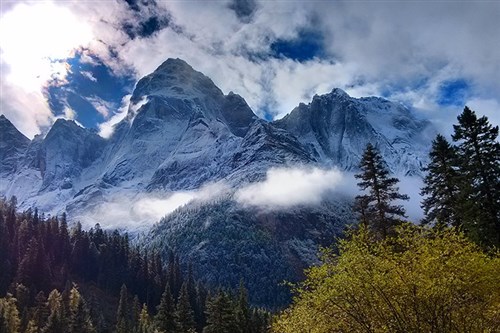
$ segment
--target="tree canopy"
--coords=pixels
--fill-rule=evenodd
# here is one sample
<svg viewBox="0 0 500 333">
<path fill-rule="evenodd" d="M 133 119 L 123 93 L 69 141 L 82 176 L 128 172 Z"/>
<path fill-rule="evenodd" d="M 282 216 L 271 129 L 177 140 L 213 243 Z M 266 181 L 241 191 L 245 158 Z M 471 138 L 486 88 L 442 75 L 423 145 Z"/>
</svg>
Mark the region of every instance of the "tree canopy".
<svg viewBox="0 0 500 333">
<path fill-rule="evenodd" d="M 453 229 L 435 230 L 409 225 L 396 228 L 396 235 L 376 243 L 364 227 L 355 232 L 350 239 L 339 241 L 340 254 L 336 255 L 330 251 L 324 251 L 321 265 L 308 269 L 305 282 L 297 286 L 293 305 L 278 316 L 273 325 L 273 333 L 387 332 L 498 332 L 500 328 L 500 258 L 498 254 L 488 256 L 462 234 Z"/>
</svg>

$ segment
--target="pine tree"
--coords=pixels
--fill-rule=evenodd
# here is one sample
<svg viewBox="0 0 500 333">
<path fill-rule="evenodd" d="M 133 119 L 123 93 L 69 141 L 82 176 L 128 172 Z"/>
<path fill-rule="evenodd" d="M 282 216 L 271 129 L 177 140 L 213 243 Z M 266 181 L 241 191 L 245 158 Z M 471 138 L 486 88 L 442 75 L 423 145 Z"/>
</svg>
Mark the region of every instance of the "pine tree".
<svg viewBox="0 0 500 333">
<path fill-rule="evenodd" d="M 465 107 L 463 113 L 458 116 L 458 125 L 454 125 L 453 140 L 458 143 L 458 153 L 460 161 L 460 169 L 463 176 L 462 191 L 467 201 L 471 203 L 470 208 L 464 217 L 465 228 L 475 240 L 490 246 L 500 246 L 500 144 L 497 140 L 499 130 L 498 126 L 493 127 L 486 116 L 478 118 L 475 112 Z"/>
<path fill-rule="evenodd" d="M 120 298 L 117 313 L 116 333 L 128 333 L 130 325 L 129 319 L 128 296 L 127 287 L 123 284 L 120 291 Z"/>
<path fill-rule="evenodd" d="M 35 298 L 35 308 L 33 316 L 34 324 L 38 327 L 43 327 L 50 314 L 47 305 L 47 300 L 42 290 L 41 292 L 39 292 Z"/>
<path fill-rule="evenodd" d="M 83 298 L 76 287 L 74 285 L 70 292 L 69 303 L 69 315 L 68 328 L 70 333 L 90 333 L 95 332 L 94 326 L 93 326 L 88 309 Z"/>
<path fill-rule="evenodd" d="M 154 319 L 156 328 L 163 332 L 174 332 L 176 328 L 175 321 L 175 306 L 173 298 L 171 293 L 171 289 L 168 283 L 167 284 L 164 291 L 159 305 L 157 309 L 157 313 Z"/>
<path fill-rule="evenodd" d="M 356 178 L 361 180 L 358 185 L 362 191 L 368 190 L 367 194 L 356 197 L 355 209 L 361 214 L 361 221 L 367 221 L 370 227 L 379 237 L 384 238 L 391 232 L 394 226 L 400 223 L 401 219 L 405 217 L 405 211 L 402 206 L 393 204 L 393 200 L 409 200 L 408 196 L 400 194 L 396 185 L 400 181 L 396 178 L 390 178 L 388 170 L 380 154 L 374 146 L 368 144 L 364 152 L 360 165 L 361 173 L 355 175 Z"/>
<path fill-rule="evenodd" d="M 3 299 L 0 299 L 0 316 L 2 319 L 0 327 L 0 333 L 16 333 L 20 332 L 20 322 L 19 313 L 16 304 L 16 300 L 11 294 L 7 294 L 7 297 Z"/>
<path fill-rule="evenodd" d="M 50 270 L 43 246 L 36 238 L 32 238 L 27 246 L 27 249 L 19 265 L 16 277 L 16 281 L 30 287 L 34 287 L 38 290 L 42 290 L 47 288 L 51 274 Z"/>
<path fill-rule="evenodd" d="M 9 247 L 10 241 L 9 232 L 6 221 L 4 218 L 3 212 L 0 211 L 0 271 L 3 274 L 0 274 L 0 295 L 4 295 L 10 283 L 12 272 L 11 265 L 12 267 L 12 259 L 9 252 Z"/>
<path fill-rule="evenodd" d="M 248 302 L 248 293 L 245 287 L 244 288 L 243 280 L 240 281 L 238 300 L 236 310 L 236 320 L 238 328 L 240 333 L 251 333 L 251 314 Z"/>
<path fill-rule="evenodd" d="M 196 304 L 197 293 L 196 292 L 196 287 L 194 278 L 193 271 L 192 263 L 190 262 L 188 265 L 187 287 L 187 290 L 189 297 L 190 304 L 193 310 L 195 310 Z"/>
<path fill-rule="evenodd" d="M 137 332 L 140 333 L 147 333 L 152 332 L 152 326 L 151 321 L 146 304 L 143 304 L 139 317 L 138 329 Z"/>
<path fill-rule="evenodd" d="M 65 324 L 63 318 L 62 311 L 63 313 L 62 304 L 62 297 L 60 293 L 55 289 L 48 295 L 48 305 L 50 310 L 50 314 L 48 318 L 47 323 L 41 332 L 46 333 L 66 333 Z"/>
<path fill-rule="evenodd" d="M 196 289 L 196 294 L 197 294 L 196 298 L 195 319 L 195 320 L 197 327 L 196 326 L 198 332 L 201 332 L 206 324 L 206 314 L 205 316 L 206 301 L 208 293 L 204 286 L 201 282 L 198 282 Z"/>
<path fill-rule="evenodd" d="M 27 325 L 25 330 L 24 333 L 38 333 L 39 331 L 38 327 L 35 322 L 34 320 L 30 320 Z"/>
<path fill-rule="evenodd" d="M 233 309 L 233 305 L 230 298 L 228 294 L 221 290 L 215 297 L 208 300 L 207 301 L 206 313 L 207 323 L 202 333 L 231 333 L 238 332 L 238 329 Z"/>
<path fill-rule="evenodd" d="M 181 333 L 185 333 L 189 331 L 189 330 L 193 330 L 195 326 L 193 310 L 190 304 L 188 291 L 187 287 L 187 283 L 183 283 L 181 288 L 176 310 L 175 316 L 176 320 L 177 332 Z"/>
<path fill-rule="evenodd" d="M 138 296 L 136 295 L 135 294 L 131 308 L 131 321 L 132 325 L 136 331 L 138 330 L 140 315 L 141 311 L 141 307 Z"/>
<path fill-rule="evenodd" d="M 444 136 L 438 134 L 432 144 L 432 148 L 429 154 L 430 162 L 428 166 L 423 169 L 428 173 L 424 179 L 424 186 L 421 190 L 421 195 L 425 197 L 422 203 L 422 207 L 426 217 L 422 220 L 423 224 L 432 224 L 440 227 L 448 225 L 456 227 L 460 227 L 459 200 L 459 192 L 460 190 L 456 148 L 447 141 Z"/>
</svg>

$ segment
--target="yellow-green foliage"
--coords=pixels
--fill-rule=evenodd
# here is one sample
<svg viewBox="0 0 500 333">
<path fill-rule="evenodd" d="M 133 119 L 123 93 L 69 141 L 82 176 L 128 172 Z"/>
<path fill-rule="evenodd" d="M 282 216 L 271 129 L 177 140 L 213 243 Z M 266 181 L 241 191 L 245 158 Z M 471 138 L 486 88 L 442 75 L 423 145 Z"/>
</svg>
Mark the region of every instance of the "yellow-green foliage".
<svg viewBox="0 0 500 333">
<path fill-rule="evenodd" d="M 297 287 L 293 305 L 276 318 L 273 324 L 273 333 L 387 332 L 500 332 L 500 258 L 498 254 L 486 255 L 480 249 L 454 230 L 435 231 L 413 226 L 400 227 L 395 237 L 379 242 L 373 242 L 365 230 L 357 231 L 351 238 L 340 242 L 340 254 L 336 256 L 327 250 L 323 255 L 321 266 L 309 268 L 305 282 Z"/>
</svg>

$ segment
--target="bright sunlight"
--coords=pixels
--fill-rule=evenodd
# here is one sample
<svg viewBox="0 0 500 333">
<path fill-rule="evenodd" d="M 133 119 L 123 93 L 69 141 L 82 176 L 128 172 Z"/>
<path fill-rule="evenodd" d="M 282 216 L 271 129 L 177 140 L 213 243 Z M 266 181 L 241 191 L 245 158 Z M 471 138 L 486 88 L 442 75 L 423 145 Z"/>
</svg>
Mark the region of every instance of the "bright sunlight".
<svg viewBox="0 0 500 333">
<path fill-rule="evenodd" d="M 0 20 L 0 43 L 2 62 L 8 65 L 8 71 L 1 74 L 12 83 L 22 87 L 25 91 L 37 91 L 48 80 L 52 78 L 64 79 L 67 73 L 66 63 L 60 61 L 68 57 L 76 47 L 88 45 L 92 38 L 92 31 L 88 25 L 80 21 L 69 9 L 58 6 L 50 2 L 33 4 L 19 4 L 12 10 L 6 13 Z"/>
</svg>

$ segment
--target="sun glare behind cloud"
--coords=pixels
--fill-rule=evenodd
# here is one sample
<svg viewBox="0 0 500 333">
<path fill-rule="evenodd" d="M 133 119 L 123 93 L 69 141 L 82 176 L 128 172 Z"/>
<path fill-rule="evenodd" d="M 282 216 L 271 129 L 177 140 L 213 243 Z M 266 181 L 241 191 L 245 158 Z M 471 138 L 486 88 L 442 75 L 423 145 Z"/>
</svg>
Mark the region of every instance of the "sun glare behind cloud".
<svg viewBox="0 0 500 333">
<path fill-rule="evenodd" d="M 11 83 L 20 86 L 27 91 L 38 91 L 47 80 L 53 78 L 64 79 L 67 73 L 67 66 L 60 60 L 68 58 L 74 49 L 88 44 L 93 37 L 91 27 L 80 20 L 67 8 L 61 7 L 49 2 L 33 4 L 20 4 L 3 15 L 0 20 L 0 45 L 3 62 L 8 65 L 8 73 L 1 73 Z"/>
</svg>

